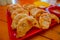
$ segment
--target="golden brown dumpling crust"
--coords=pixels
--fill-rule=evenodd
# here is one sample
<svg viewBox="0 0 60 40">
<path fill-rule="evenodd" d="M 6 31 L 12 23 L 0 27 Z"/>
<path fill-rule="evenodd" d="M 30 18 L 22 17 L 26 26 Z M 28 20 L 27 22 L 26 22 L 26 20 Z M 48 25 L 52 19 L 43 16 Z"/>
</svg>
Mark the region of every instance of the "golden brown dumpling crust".
<svg viewBox="0 0 60 40">
<path fill-rule="evenodd" d="M 51 18 L 49 14 L 47 13 L 45 13 L 41 15 L 39 19 L 39 23 L 41 28 L 44 29 L 48 29 L 51 23 Z"/>
<path fill-rule="evenodd" d="M 22 9 L 18 9 L 16 10 L 11 14 L 11 18 L 14 19 L 14 17 L 18 14 L 25 14 L 29 15 L 29 12 L 26 10 Z"/>
<path fill-rule="evenodd" d="M 17 38 L 22 37 L 33 27 L 38 27 L 39 29 L 39 25 L 37 21 L 31 16 L 27 17 L 26 17 L 22 19 L 18 22 L 17 31 Z"/>
<path fill-rule="evenodd" d="M 12 13 L 14 10 L 19 9 L 23 9 L 20 4 L 12 4 L 8 6 L 8 10 Z"/>
<path fill-rule="evenodd" d="M 38 20 L 39 20 L 40 15 L 44 13 L 45 11 L 45 10 L 37 8 L 34 8 L 30 10 L 30 14 Z"/>
<path fill-rule="evenodd" d="M 23 18 L 29 16 L 25 14 L 19 14 L 15 16 L 12 22 L 12 26 L 11 24 L 12 29 L 16 29 L 16 27 L 18 23 L 19 20 Z"/>
</svg>

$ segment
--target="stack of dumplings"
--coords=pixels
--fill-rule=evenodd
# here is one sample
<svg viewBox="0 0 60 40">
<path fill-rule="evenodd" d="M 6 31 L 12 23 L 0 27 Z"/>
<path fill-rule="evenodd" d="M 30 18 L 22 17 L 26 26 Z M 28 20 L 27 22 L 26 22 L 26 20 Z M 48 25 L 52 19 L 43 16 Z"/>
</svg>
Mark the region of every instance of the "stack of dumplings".
<svg viewBox="0 0 60 40">
<path fill-rule="evenodd" d="M 19 4 L 11 4 L 13 5 L 9 5 L 8 8 L 8 9 L 11 14 L 12 22 L 11 26 L 14 31 L 15 28 L 17 33 L 16 36 L 17 38 L 25 36 L 28 31 L 33 27 L 36 27 L 40 29 L 40 28 L 44 29 L 48 29 L 50 26 L 52 19 L 53 19 L 58 23 L 59 23 L 59 19 L 56 15 L 52 14 L 49 13 L 44 10 L 34 6 L 33 4 L 27 4 L 22 6 Z"/>
</svg>

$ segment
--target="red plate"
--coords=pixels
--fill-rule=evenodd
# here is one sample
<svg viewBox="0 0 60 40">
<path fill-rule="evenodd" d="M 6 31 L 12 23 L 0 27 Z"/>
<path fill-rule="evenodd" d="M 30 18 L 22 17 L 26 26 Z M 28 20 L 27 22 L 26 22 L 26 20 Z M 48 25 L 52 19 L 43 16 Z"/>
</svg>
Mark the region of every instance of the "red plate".
<svg viewBox="0 0 60 40">
<path fill-rule="evenodd" d="M 10 40 L 23 40 L 32 36 L 42 31 L 43 31 L 43 29 L 33 28 L 23 37 L 19 38 L 16 38 L 16 33 L 13 29 L 12 31 L 11 25 L 12 21 L 10 13 L 7 11 L 7 15 L 8 25 L 8 29 Z M 52 27 L 57 24 L 54 20 L 53 20 L 50 27 Z"/>
<path fill-rule="evenodd" d="M 60 19 L 60 13 L 56 12 L 53 11 L 57 9 L 58 10 L 60 10 L 60 7 L 58 6 L 52 6 L 47 9 L 51 12 L 49 13 L 52 13 L 59 17 Z"/>
</svg>

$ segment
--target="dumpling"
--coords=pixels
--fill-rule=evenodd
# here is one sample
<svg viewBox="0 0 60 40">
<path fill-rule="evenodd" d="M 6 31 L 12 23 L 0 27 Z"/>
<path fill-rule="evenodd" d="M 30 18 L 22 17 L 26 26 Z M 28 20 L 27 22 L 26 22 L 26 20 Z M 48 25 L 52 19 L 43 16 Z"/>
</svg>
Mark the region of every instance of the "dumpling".
<svg viewBox="0 0 60 40">
<path fill-rule="evenodd" d="M 11 14 L 11 18 L 14 19 L 14 17 L 18 14 L 25 14 L 29 15 L 29 12 L 26 10 L 16 9 L 18 10 L 16 10 Z"/>
<path fill-rule="evenodd" d="M 19 20 L 23 18 L 29 16 L 25 14 L 19 14 L 17 15 L 16 15 L 12 21 L 12 26 L 11 24 L 12 29 L 16 29 L 16 27 L 18 23 Z"/>
<path fill-rule="evenodd" d="M 42 12 L 46 12 L 43 10 L 38 8 L 34 8 L 30 10 L 30 15 L 31 15 L 37 19 L 38 21 L 40 16 L 40 15 L 44 13 Z"/>
<path fill-rule="evenodd" d="M 16 4 L 12 4 L 8 6 L 8 10 L 12 13 L 14 10 L 19 9 L 24 9 L 20 6 L 22 5 Z"/>
<path fill-rule="evenodd" d="M 51 18 L 49 14 L 47 13 L 43 13 L 39 18 L 39 23 L 41 28 L 44 29 L 48 29 L 50 26 L 51 22 Z"/>
<path fill-rule="evenodd" d="M 25 36 L 28 31 L 33 27 L 35 27 L 40 28 L 38 22 L 31 16 L 27 17 L 26 17 L 22 19 L 18 22 L 17 31 L 17 38 Z"/>
</svg>

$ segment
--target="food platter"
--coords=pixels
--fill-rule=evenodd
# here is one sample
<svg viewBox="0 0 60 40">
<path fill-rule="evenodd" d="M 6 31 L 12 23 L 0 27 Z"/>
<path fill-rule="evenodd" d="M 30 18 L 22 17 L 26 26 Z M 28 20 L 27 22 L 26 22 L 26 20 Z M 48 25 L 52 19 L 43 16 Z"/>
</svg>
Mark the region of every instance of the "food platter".
<svg viewBox="0 0 60 40">
<path fill-rule="evenodd" d="M 48 9 L 50 13 L 54 14 L 60 18 L 60 13 L 59 9 L 60 11 L 60 6 L 50 6 Z"/>
<path fill-rule="evenodd" d="M 16 31 L 14 30 L 12 30 L 11 25 L 12 21 L 10 12 L 7 10 L 7 17 L 8 25 L 8 29 L 10 40 L 24 40 L 32 36 L 33 36 L 38 33 L 42 32 L 44 32 L 42 31 L 46 29 L 37 29 L 39 28 L 34 27 L 29 31 L 28 31 L 26 35 L 20 38 L 16 38 Z M 58 24 L 53 20 L 52 21 L 49 29 L 54 27 L 54 26 Z M 47 31 L 48 30 L 46 30 L 46 31 Z"/>
</svg>

